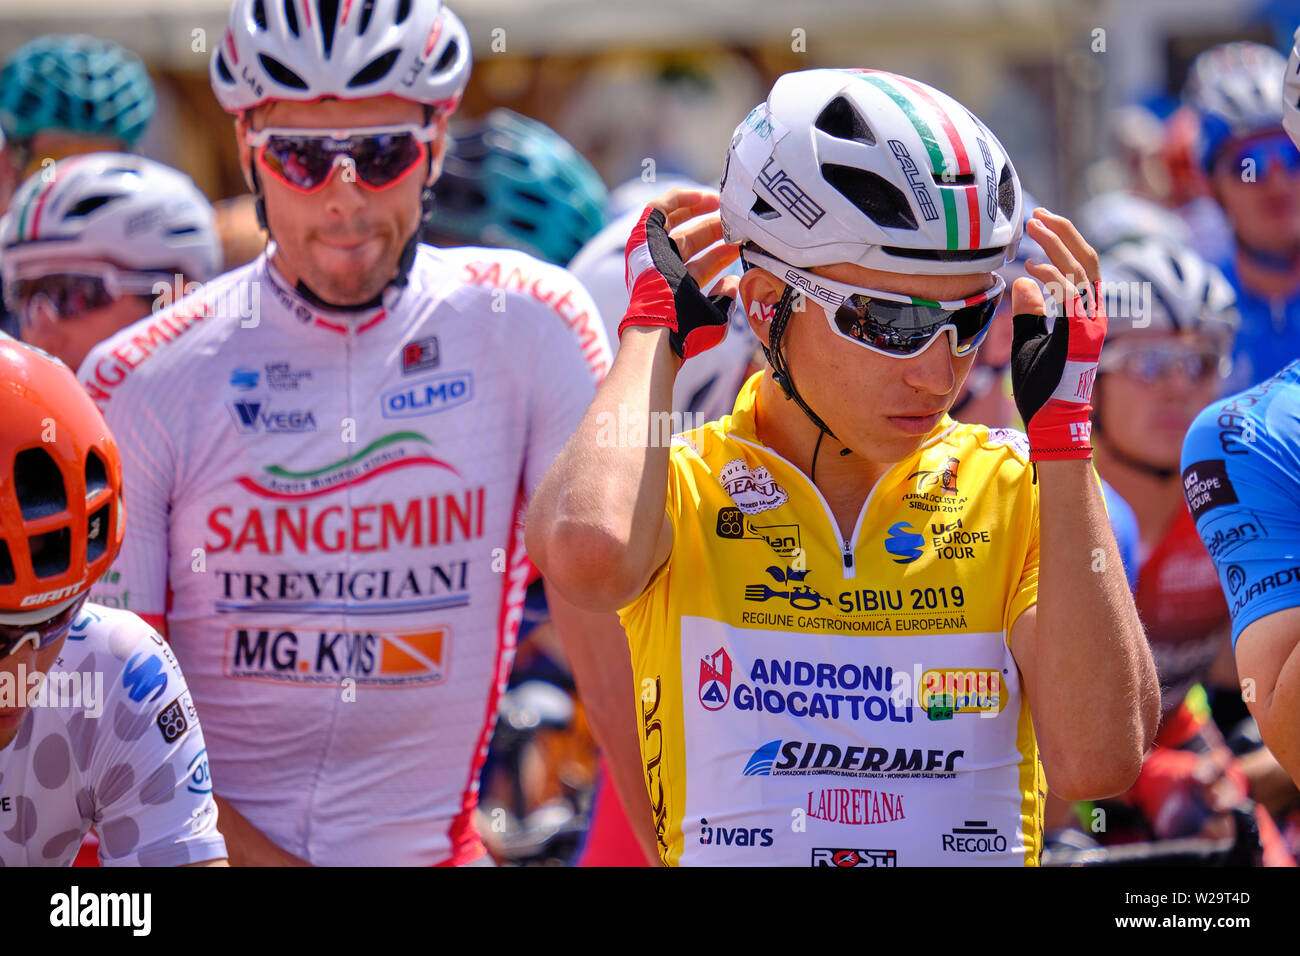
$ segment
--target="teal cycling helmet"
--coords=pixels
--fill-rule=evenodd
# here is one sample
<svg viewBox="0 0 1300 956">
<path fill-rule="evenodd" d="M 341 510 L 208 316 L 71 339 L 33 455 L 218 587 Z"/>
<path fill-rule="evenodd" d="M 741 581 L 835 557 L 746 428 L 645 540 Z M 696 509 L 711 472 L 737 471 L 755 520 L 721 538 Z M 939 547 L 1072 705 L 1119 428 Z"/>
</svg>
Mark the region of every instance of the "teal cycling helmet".
<svg viewBox="0 0 1300 956">
<path fill-rule="evenodd" d="M 596 170 L 573 146 L 544 124 L 500 107 L 490 112 L 483 120 L 462 128 L 451 137 L 441 174 L 434 186 L 435 202 L 427 233 L 430 238 L 517 248 L 554 263 L 566 264 L 603 225 L 608 191 Z"/>
<path fill-rule="evenodd" d="M 156 109 L 154 86 L 141 59 L 114 42 L 87 36 L 47 35 L 34 39 L 17 50 L 0 73 L 0 123 L 9 139 L 22 141 L 44 131 L 65 131 L 86 136 L 121 140 L 130 148 L 140 137 Z"/>
</svg>

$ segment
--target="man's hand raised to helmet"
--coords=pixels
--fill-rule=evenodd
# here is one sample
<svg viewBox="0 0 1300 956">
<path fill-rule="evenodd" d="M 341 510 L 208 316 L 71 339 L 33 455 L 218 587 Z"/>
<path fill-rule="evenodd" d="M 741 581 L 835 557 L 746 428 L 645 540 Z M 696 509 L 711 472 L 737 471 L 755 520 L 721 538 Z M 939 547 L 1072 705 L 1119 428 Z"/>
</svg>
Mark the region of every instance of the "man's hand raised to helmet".
<svg viewBox="0 0 1300 956">
<path fill-rule="evenodd" d="M 620 338 L 626 327 L 668 327 L 672 351 L 683 361 L 722 342 L 728 327 L 728 311 L 739 287 L 738 277 L 724 277 L 713 296 L 706 296 L 700 289 L 738 257 L 738 247 L 721 244 L 709 249 L 723 237 L 716 192 L 684 188 L 671 190 L 650 203 L 629 237 L 626 249 L 627 274 L 630 302 L 619 328 Z"/>
<path fill-rule="evenodd" d="M 1029 262 L 1026 270 L 1045 285 L 1057 303 L 1064 303 L 1065 315 L 1057 317 L 1050 334 L 1047 330 L 1043 295 L 1033 281 L 1021 277 L 1012 287 L 1014 323 L 1012 377 L 1015 401 L 1027 429 L 1032 461 L 1082 459 L 1091 458 L 1090 431 L 1091 395 L 1108 321 L 1100 295 L 1100 270 L 1098 257 L 1070 221 L 1039 207 L 1027 223 L 1026 230 L 1045 250 L 1051 263 Z"/>
</svg>

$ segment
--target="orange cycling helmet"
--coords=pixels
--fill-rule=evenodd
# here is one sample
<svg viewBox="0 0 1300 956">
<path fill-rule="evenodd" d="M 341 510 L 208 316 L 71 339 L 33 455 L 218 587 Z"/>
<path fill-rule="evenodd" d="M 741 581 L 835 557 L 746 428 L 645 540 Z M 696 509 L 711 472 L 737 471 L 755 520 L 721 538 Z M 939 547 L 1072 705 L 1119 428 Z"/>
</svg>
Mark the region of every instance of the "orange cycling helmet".
<svg viewBox="0 0 1300 956">
<path fill-rule="evenodd" d="M 43 352 L 0 334 L 0 613 L 26 615 L 48 608 L 60 609 L 82 594 L 110 567 L 121 547 L 125 530 L 120 455 L 103 416 L 67 366 Z"/>
</svg>

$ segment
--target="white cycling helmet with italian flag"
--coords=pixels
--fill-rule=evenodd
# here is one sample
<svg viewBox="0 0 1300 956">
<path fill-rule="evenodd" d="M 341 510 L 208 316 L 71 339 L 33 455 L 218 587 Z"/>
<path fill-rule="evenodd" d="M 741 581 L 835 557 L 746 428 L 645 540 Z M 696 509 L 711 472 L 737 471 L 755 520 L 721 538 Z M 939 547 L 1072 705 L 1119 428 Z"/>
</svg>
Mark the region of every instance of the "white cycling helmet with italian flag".
<svg viewBox="0 0 1300 956">
<path fill-rule="evenodd" d="M 470 75 L 471 55 L 467 32 L 458 17 L 438 0 L 234 0 L 225 34 L 210 60 L 210 80 L 220 104 L 229 113 L 239 113 L 272 100 L 312 101 L 325 97 L 354 100 L 389 94 L 450 112 L 458 105 Z"/>
<path fill-rule="evenodd" d="M 1284 108 L 1283 121 L 1285 129 L 1295 144 L 1300 148 L 1300 28 L 1297 28 L 1293 41 L 1293 45 L 1287 65 L 1284 82 Z"/>
<path fill-rule="evenodd" d="M 785 74 L 776 81 L 766 102 L 756 107 L 734 132 L 722 181 L 721 217 L 727 242 L 751 243 L 790 265 L 806 267 L 846 262 L 878 270 L 912 274 L 966 274 L 995 270 L 1013 259 L 1022 230 L 1022 193 L 1017 173 L 1001 143 L 977 117 L 950 96 L 916 80 L 877 70 L 820 69 Z"/>
<path fill-rule="evenodd" d="M 103 260 L 132 271 L 180 273 L 192 281 L 206 282 L 220 271 L 222 252 L 212 205 L 187 174 L 143 157 L 116 151 L 70 156 L 28 178 L 17 191 L 6 215 L 0 221 L 0 259 L 7 284 L 18 272 L 68 260 Z"/>
</svg>

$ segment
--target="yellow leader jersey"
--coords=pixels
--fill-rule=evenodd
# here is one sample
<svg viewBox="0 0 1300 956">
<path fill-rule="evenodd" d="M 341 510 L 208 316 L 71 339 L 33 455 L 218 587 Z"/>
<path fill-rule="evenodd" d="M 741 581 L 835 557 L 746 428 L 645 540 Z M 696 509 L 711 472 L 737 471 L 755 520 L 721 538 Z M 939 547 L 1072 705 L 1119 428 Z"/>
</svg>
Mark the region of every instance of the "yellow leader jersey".
<svg viewBox="0 0 1300 956">
<path fill-rule="evenodd" d="M 671 865 L 896 866 L 911 865 L 1037 865 L 1039 857 L 1044 780 L 1030 715 L 1007 639 L 1011 625 L 1036 600 L 1039 553 L 1038 497 L 1023 432 L 943 420 L 914 455 L 892 467 L 871 490 L 847 542 L 820 492 L 801 470 L 758 441 L 755 428 L 756 375 L 742 388 L 732 415 L 673 439 L 666 508 L 675 535 L 671 555 L 637 599 L 619 612 L 629 638 L 640 709 L 640 743 L 662 860 Z"/>
</svg>

